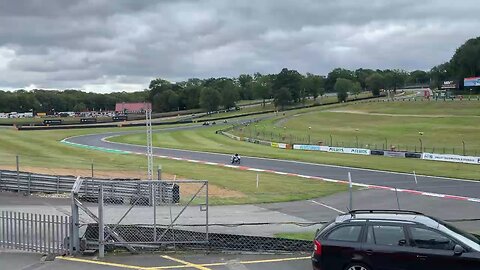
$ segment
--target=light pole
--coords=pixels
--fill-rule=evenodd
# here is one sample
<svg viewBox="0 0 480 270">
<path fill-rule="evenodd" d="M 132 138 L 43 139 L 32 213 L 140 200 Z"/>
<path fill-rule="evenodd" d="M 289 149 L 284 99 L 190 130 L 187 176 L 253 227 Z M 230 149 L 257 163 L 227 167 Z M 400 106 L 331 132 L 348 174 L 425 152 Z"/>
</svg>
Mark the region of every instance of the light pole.
<svg viewBox="0 0 480 270">
<path fill-rule="evenodd" d="M 333 147 L 333 138 L 331 134 L 330 135 L 330 147 Z"/>
<path fill-rule="evenodd" d="M 311 135 L 310 134 L 311 130 L 311 126 L 309 126 L 308 129 L 308 144 L 312 143 L 311 142 Z"/>
<path fill-rule="evenodd" d="M 419 138 L 420 146 L 420 152 L 423 152 L 423 142 L 422 138 Z M 423 136 L 424 132 L 419 132 L 419 135 L 422 136 Z"/>
<path fill-rule="evenodd" d="M 359 147 L 358 136 L 359 135 L 354 136 L 356 137 L 356 148 L 358 148 Z M 358 133 L 359 131 L 358 127 L 357 129 L 354 130 Z"/>
</svg>

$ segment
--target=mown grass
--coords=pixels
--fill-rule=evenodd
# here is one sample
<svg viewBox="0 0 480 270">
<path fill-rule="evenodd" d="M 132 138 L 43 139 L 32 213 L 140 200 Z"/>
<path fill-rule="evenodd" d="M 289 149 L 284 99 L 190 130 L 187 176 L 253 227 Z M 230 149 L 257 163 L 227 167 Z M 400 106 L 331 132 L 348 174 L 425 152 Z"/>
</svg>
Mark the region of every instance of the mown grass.
<svg viewBox="0 0 480 270">
<path fill-rule="evenodd" d="M 275 237 L 280 238 L 296 240 L 309 240 L 313 241 L 313 240 L 315 236 L 315 232 L 314 231 L 310 231 L 308 232 L 293 232 L 279 233 L 275 234 Z"/>
<path fill-rule="evenodd" d="M 104 129 L 27 131 L 19 131 L 8 129 L 0 129 L 0 167 L 11 167 L 15 165 L 15 155 L 19 155 L 20 161 L 20 169 L 39 170 L 43 171 L 47 168 L 76 169 L 89 170 L 93 161 L 96 173 L 100 171 L 113 171 L 119 174 L 136 172 L 141 174 L 146 171 L 146 157 L 134 155 L 105 153 L 98 151 L 79 148 L 60 143 L 63 138 L 76 135 L 123 130 L 134 130 L 139 128 L 110 129 Z M 210 198 L 212 204 L 232 204 L 278 202 L 309 199 L 329 195 L 337 192 L 346 190 L 346 186 L 313 180 L 262 173 L 259 174 L 259 189 L 256 188 L 256 181 L 257 173 L 213 166 L 161 159 L 156 159 L 155 164 L 161 164 L 163 172 L 171 175 L 176 174 L 178 179 L 188 179 L 209 180 L 209 183 L 227 190 L 237 191 L 234 195 L 214 196 Z"/>
<path fill-rule="evenodd" d="M 352 104 L 348 106 L 348 110 L 375 113 L 395 114 L 424 115 L 445 115 L 468 116 L 480 116 L 480 102 L 476 100 L 469 101 L 465 100 L 461 101 L 457 100 L 448 100 L 442 101 L 416 101 L 404 102 L 400 101 L 394 102 L 387 102 L 371 103 L 367 102 Z"/>
<path fill-rule="evenodd" d="M 480 180 L 480 167 L 476 165 L 460 164 L 411 159 L 389 158 L 378 156 L 359 156 L 352 155 L 276 149 L 271 147 L 232 140 L 224 136 L 214 133 L 218 126 L 205 129 L 159 133 L 154 135 L 154 146 L 206 151 L 231 154 L 237 152 L 243 155 L 295 160 L 326 164 L 338 165 L 374 169 L 410 173 L 414 171 L 419 174 Z M 440 132 L 446 139 L 436 138 L 435 143 L 446 144 L 451 140 L 458 140 L 460 131 L 464 130 L 471 138 L 475 139 L 471 146 L 478 142 L 478 135 L 470 130 L 478 130 L 478 126 L 462 118 L 450 119 L 433 119 L 438 122 L 428 122 L 433 118 L 421 119 L 425 122 L 411 122 L 418 118 L 390 121 L 386 119 L 363 119 L 367 123 L 357 123 L 361 120 L 352 117 L 357 115 L 324 112 L 325 110 L 334 108 L 343 109 L 349 107 L 336 105 L 291 111 L 268 120 L 250 126 L 251 129 L 256 128 L 258 133 L 265 129 L 275 127 L 279 120 L 286 118 L 289 132 L 300 132 L 302 126 L 304 131 L 308 126 L 312 125 L 312 132 L 318 129 L 321 132 L 327 129 L 331 132 L 336 131 L 341 131 L 345 134 L 356 134 L 355 125 L 359 124 L 363 125 L 360 130 L 379 138 L 381 144 L 384 139 L 382 135 L 387 134 L 395 137 L 397 132 L 403 132 L 404 136 L 408 135 L 406 129 L 410 130 L 413 142 L 420 128 L 424 131 L 423 138 L 426 146 L 429 142 L 426 138 L 430 138 L 432 132 Z M 111 138 L 112 141 L 136 144 L 142 144 L 145 140 L 145 135 L 141 134 L 131 135 Z M 442 121 L 448 121 L 441 124 L 449 131 L 442 131 L 439 125 Z M 364 138 L 359 136 L 359 141 L 364 143 Z M 391 130 L 385 128 L 386 124 Z M 300 119 L 307 116 L 306 120 Z M 344 135 L 346 140 L 349 135 Z M 453 138 L 450 134 L 456 134 Z M 375 130 L 370 132 L 369 128 Z M 376 132 L 382 134 L 377 136 Z M 334 117 L 344 117 L 339 119 Z"/>
<path fill-rule="evenodd" d="M 268 100 L 264 107 L 263 104 L 256 104 L 246 107 L 239 109 L 241 110 L 219 113 L 214 114 L 195 119 L 198 120 L 209 120 L 214 118 L 223 117 L 229 117 L 251 113 L 255 113 L 266 112 L 271 111 L 276 109 L 273 103 L 273 100 Z M 311 99 L 307 99 L 302 105 L 302 103 L 292 104 L 285 107 L 286 109 L 291 108 L 300 108 L 303 106 L 307 106 L 315 104 L 329 104 L 338 102 L 338 98 L 335 96 L 325 96 L 323 97 L 319 97 L 315 100 Z M 356 96 L 353 95 L 348 97 L 349 101 L 359 98 L 364 98 L 372 96 L 370 92 L 363 92 Z M 240 102 L 245 106 L 245 101 Z"/>
<path fill-rule="evenodd" d="M 241 136 L 255 137 L 266 140 L 281 141 L 289 143 L 316 143 L 321 142 L 325 145 L 379 149 L 385 149 L 394 146 L 397 150 L 418 151 L 455 154 L 463 154 L 463 146 L 465 146 L 465 155 L 480 155 L 480 102 L 441 102 L 359 103 L 337 108 L 337 112 L 317 111 L 306 114 L 293 116 L 279 121 L 269 121 L 237 129 L 234 133 Z M 359 112 L 389 114 L 387 115 L 376 115 L 349 113 L 346 112 Z"/>
</svg>

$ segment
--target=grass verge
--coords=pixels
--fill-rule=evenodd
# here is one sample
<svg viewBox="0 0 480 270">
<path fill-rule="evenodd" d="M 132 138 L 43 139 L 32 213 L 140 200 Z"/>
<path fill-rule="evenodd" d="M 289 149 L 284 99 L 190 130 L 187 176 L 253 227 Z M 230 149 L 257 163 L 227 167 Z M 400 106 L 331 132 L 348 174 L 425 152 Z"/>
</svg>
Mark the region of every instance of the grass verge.
<svg viewBox="0 0 480 270">
<path fill-rule="evenodd" d="M 304 232 L 286 233 L 279 233 L 275 234 L 275 237 L 280 238 L 296 240 L 309 240 L 313 241 L 313 240 L 315 236 L 315 232 L 313 231 L 309 232 Z"/>
<path fill-rule="evenodd" d="M 23 132 L 10 129 L 0 130 L 0 168 L 15 169 L 15 155 L 19 156 L 21 170 L 46 173 L 59 169 L 69 174 L 82 173 L 88 175 L 91 164 L 93 163 L 95 175 L 107 175 L 111 171 L 114 177 L 128 176 L 133 177 L 144 177 L 147 162 L 145 156 L 107 153 L 98 151 L 74 147 L 60 143 L 63 138 L 76 135 L 122 130 L 134 130 L 139 128 L 124 128 L 122 129 L 52 130 Z M 208 180 L 212 187 L 210 200 L 211 204 L 234 204 L 280 202 L 309 199 L 333 194 L 348 189 L 345 185 L 336 184 L 319 181 L 288 176 L 282 176 L 265 173 L 259 173 L 259 189 L 256 188 L 256 181 L 257 173 L 207 165 L 195 164 L 179 161 L 156 159 L 154 164 L 161 164 L 163 172 L 169 175 L 176 175 L 178 179 L 191 179 Z"/>
</svg>

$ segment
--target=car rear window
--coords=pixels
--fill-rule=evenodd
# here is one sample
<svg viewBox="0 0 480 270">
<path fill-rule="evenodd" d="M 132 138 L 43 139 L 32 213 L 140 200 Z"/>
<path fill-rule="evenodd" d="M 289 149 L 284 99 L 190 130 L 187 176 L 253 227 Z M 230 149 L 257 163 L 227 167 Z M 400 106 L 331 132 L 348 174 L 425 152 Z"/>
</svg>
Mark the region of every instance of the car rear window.
<svg viewBox="0 0 480 270">
<path fill-rule="evenodd" d="M 327 240 L 338 241 L 355 242 L 359 241 L 360 233 L 361 233 L 362 225 L 345 225 L 347 226 L 342 226 L 335 229 L 326 236 Z"/>
</svg>

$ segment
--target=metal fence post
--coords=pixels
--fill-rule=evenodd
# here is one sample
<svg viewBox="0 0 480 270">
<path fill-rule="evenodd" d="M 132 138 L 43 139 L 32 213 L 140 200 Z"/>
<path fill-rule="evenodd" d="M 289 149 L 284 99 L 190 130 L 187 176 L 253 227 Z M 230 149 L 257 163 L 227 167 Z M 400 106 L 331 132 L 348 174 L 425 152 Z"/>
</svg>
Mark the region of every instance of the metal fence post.
<svg viewBox="0 0 480 270">
<path fill-rule="evenodd" d="M 71 195 L 72 199 L 71 212 L 72 217 L 71 218 L 71 231 L 70 238 L 71 236 L 70 243 L 70 254 L 75 254 L 80 251 L 79 250 L 79 230 L 78 226 L 79 220 L 79 211 L 78 206 L 75 201 L 75 196 L 73 191 Z"/>
<path fill-rule="evenodd" d="M 160 180 L 161 180 L 161 176 L 162 166 L 160 165 L 158 165 L 157 172 L 157 179 Z"/>
<path fill-rule="evenodd" d="M 206 183 L 206 241 L 208 244 L 209 240 L 209 197 L 208 180 Z"/>
<path fill-rule="evenodd" d="M 29 173 L 28 178 L 28 193 L 30 196 L 31 192 L 31 173 Z"/>
<path fill-rule="evenodd" d="M 103 190 L 103 186 L 104 185 L 100 184 L 98 198 L 98 204 L 99 202 L 98 209 L 98 215 L 99 223 L 98 221 L 99 235 L 99 256 L 100 258 L 104 258 L 104 246 L 105 248 L 104 241 L 104 203 Z"/>
<path fill-rule="evenodd" d="M 16 174 L 17 178 L 17 192 L 20 192 L 19 171 L 19 157 L 20 156 L 16 155 L 16 170 L 17 176 Z"/>
<path fill-rule="evenodd" d="M 158 187 L 154 186 L 153 191 L 153 196 L 152 200 L 153 206 L 153 217 L 154 221 L 153 226 L 153 242 L 156 242 L 157 228 L 157 215 L 156 217 L 157 211 L 156 207 L 157 205 L 156 199 L 157 195 L 157 188 Z"/>
</svg>

